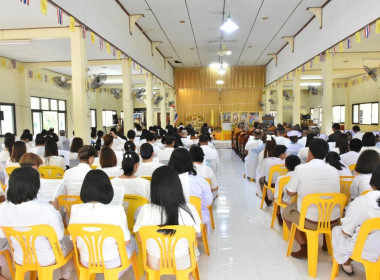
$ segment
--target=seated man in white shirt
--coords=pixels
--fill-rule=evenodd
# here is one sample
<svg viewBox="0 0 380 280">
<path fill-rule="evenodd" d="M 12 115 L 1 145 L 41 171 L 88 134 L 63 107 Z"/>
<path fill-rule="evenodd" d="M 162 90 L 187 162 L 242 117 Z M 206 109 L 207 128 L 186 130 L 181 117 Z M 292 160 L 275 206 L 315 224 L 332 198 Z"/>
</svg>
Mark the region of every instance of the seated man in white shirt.
<svg viewBox="0 0 380 280">
<path fill-rule="evenodd" d="M 263 191 L 263 188 L 264 184 L 268 184 L 269 177 L 270 173 L 270 168 L 273 166 L 283 164 L 285 163 L 286 153 L 287 149 L 285 145 L 276 145 L 273 150 L 273 153 L 274 157 L 268 157 L 263 160 L 263 176 L 259 180 L 261 191 Z M 268 191 L 266 193 L 265 201 L 268 207 L 271 205 L 273 200 L 273 194 Z M 278 173 L 274 173 L 272 177 L 272 182 L 271 182 L 273 189 L 274 187 L 278 177 Z"/>
<path fill-rule="evenodd" d="M 349 167 L 350 165 L 355 164 L 356 164 L 360 155 L 360 151 L 362 147 L 362 143 L 360 139 L 352 139 L 349 144 L 349 147 L 350 151 L 346 153 L 342 154 L 340 154 L 341 160 L 345 165 Z"/>
<path fill-rule="evenodd" d="M 199 139 L 199 144 L 203 151 L 204 152 L 206 161 L 209 163 L 214 172 L 218 171 L 217 170 L 218 163 L 220 162 L 219 156 L 217 150 L 212 148 L 208 145 L 209 143 L 209 136 L 205 134 L 200 134 Z"/>
<path fill-rule="evenodd" d="M 297 203 L 292 204 L 284 209 L 283 217 L 286 224 L 290 231 L 292 223 L 298 224 L 299 222 L 302 200 L 306 195 L 320 193 L 340 193 L 340 188 L 339 175 L 337 169 L 325 163 L 324 161 L 329 149 L 327 142 L 321 139 L 316 139 L 310 143 L 307 161 L 307 163 L 299 165 L 296 167 L 287 186 L 287 194 L 290 196 L 298 195 Z M 307 240 L 305 234 L 298 230 L 296 230 L 295 239 L 301 247 L 299 251 L 290 253 L 294 258 L 307 258 Z M 308 209 L 305 222 L 305 228 L 312 230 L 317 229 L 318 223 L 318 210 L 315 204 Z M 331 228 L 339 224 L 340 214 L 340 208 L 333 208 L 331 215 Z M 325 245 L 321 248 L 325 249 Z"/>
<path fill-rule="evenodd" d="M 285 133 L 285 128 L 283 126 L 279 126 L 279 128 L 278 126 L 276 130 L 277 132 L 277 137 L 276 135 L 275 140 L 277 144 L 278 145 L 285 145 L 289 143 L 290 142 L 289 139 L 288 139 L 284 137 Z"/>
<path fill-rule="evenodd" d="M 172 135 L 170 135 L 165 138 L 165 143 L 166 145 L 164 149 L 159 151 L 158 152 L 157 157 L 158 155 L 159 161 L 160 163 L 167 164 L 169 161 L 172 153 L 174 149 L 175 143 L 175 137 Z"/>
<path fill-rule="evenodd" d="M 353 135 L 354 136 L 351 138 L 356 139 L 362 140 L 363 134 L 364 136 L 363 132 L 360 131 L 360 127 L 357 125 L 356 125 L 352 127 Z"/>
<path fill-rule="evenodd" d="M 287 150 L 287 155 L 297 155 L 300 149 L 304 147 L 302 144 L 298 143 L 299 136 L 300 138 L 302 134 L 298 131 L 294 130 L 287 132 L 287 136 L 289 137 L 290 141 L 286 144 Z"/>
<path fill-rule="evenodd" d="M 155 154 L 154 150 L 154 146 L 149 143 L 145 143 L 141 145 L 140 150 L 140 155 L 142 159 L 142 162 L 140 162 L 137 172 L 136 171 L 135 176 L 139 177 L 144 176 L 152 176 L 153 172 L 159 167 L 164 165 L 163 164 L 156 162 L 153 161 L 154 154 Z"/>
<path fill-rule="evenodd" d="M 45 150 L 45 136 L 44 138 L 43 134 L 40 133 L 36 135 L 35 143 L 36 147 L 32 148 L 27 152 L 30 152 L 36 154 L 42 158 L 43 156 L 44 158 Z"/>
<path fill-rule="evenodd" d="M 181 134 L 180 132 L 181 138 L 181 142 L 182 140 L 183 147 L 189 150 L 190 147 L 193 143 L 193 141 L 188 137 L 188 133 L 186 129 L 182 129 Z"/>
<path fill-rule="evenodd" d="M 245 149 L 248 153 L 245 159 L 245 174 L 249 179 L 256 180 L 256 170 L 259 163 L 259 155 L 262 150 L 264 150 L 265 146 L 262 140 L 261 139 L 262 134 L 260 129 L 255 129 L 254 134 L 254 138 L 249 140 L 248 141 L 245 146 Z"/>
</svg>

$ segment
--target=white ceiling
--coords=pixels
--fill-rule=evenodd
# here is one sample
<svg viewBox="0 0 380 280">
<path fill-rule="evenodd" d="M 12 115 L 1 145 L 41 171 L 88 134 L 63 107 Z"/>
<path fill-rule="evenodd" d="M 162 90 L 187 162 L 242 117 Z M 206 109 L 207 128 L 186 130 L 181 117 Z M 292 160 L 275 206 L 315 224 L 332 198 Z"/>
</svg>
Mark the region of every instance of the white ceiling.
<svg viewBox="0 0 380 280">
<path fill-rule="evenodd" d="M 139 19 L 138 24 L 148 38 L 152 41 L 163 41 L 157 48 L 166 57 L 173 57 L 171 64 L 175 67 L 204 67 L 219 61 L 217 53 L 219 48 L 221 33 L 219 29 L 222 22 L 223 5 L 229 0 L 159 0 L 119 0 L 129 14 L 145 14 L 144 18 Z M 285 45 L 285 41 L 280 37 L 294 35 L 312 18 L 312 14 L 305 9 L 309 7 L 321 7 L 327 0 L 230 0 L 230 10 L 232 19 L 241 27 L 232 34 L 223 34 L 226 45 L 232 52 L 231 56 L 224 57 L 224 62 L 231 66 L 265 65 L 270 61 L 269 53 L 276 53 Z M 30 6 L 26 6 L 18 1 L 0 0 L 0 29 L 12 29 L 46 27 L 59 27 L 54 7 L 49 4 L 47 17 L 40 13 L 40 1 L 30 1 Z M 71 61 L 70 39 L 46 39 L 44 40 L 33 40 L 30 44 L 22 45 L 0 45 L 0 56 L 11 58 L 24 62 Z M 367 39 L 363 39 L 361 44 L 357 45 L 346 53 L 337 55 L 334 59 L 334 78 L 348 78 L 362 73 L 362 65 L 373 67 L 380 67 L 380 36 L 374 35 Z M 89 60 L 115 59 L 112 54 L 99 50 L 98 41 L 93 45 L 87 38 L 87 56 Z M 121 67 L 116 65 L 104 65 L 106 66 L 90 67 L 91 73 L 96 74 L 103 72 L 109 75 L 121 75 Z M 47 68 L 53 71 L 64 74 L 71 75 L 71 68 Z M 320 65 L 315 65 L 309 75 L 315 75 L 320 69 Z M 65 15 L 63 26 L 68 26 L 69 20 Z M 183 62 L 179 64 L 174 63 L 175 58 Z M 134 74 L 140 74 L 135 69 Z M 227 6 L 225 18 L 228 14 Z"/>
</svg>

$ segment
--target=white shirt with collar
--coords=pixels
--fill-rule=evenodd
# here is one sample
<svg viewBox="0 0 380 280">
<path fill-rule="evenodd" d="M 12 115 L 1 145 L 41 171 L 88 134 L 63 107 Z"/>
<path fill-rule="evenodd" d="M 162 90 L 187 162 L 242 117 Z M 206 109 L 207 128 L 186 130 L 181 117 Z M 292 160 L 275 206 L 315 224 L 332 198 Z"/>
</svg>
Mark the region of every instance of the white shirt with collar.
<svg viewBox="0 0 380 280">
<path fill-rule="evenodd" d="M 356 175 L 350 186 L 351 200 L 352 200 L 360 196 L 362 192 L 367 191 L 365 190 L 370 190 L 372 189 L 369 183 L 372 176 L 371 172 L 370 174 L 360 174 Z"/>
<path fill-rule="evenodd" d="M 363 132 L 359 131 L 360 132 L 355 133 L 352 138 L 353 139 L 358 139 L 362 140 L 363 134 L 364 136 Z"/>
<path fill-rule="evenodd" d="M 277 157 L 268 157 L 270 158 L 266 158 L 263 160 L 262 171 L 263 169 L 262 175 L 265 176 L 265 181 L 267 182 L 269 181 L 270 169 L 273 166 L 283 164 L 285 163 L 285 160 Z M 275 184 L 277 180 L 278 176 L 278 173 L 274 173 L 272 179 L 272 184 Z"/>
<path fill-rule="evenodd" d="M 165 147 L 165 149 L 158 151 L 157 155 L 160 163 L 167 163 L 170 159 L 171 155 L 174 150 L 174 148 L 170 147 Z"/>
<path fill-rule="evenodd" d="M 286 145 L 291 141 L 283 136 L 276 136 L 275 139 L 277 145 Z"/>
<path fill-rule="evenodd" d="M 380 154 L 380 148 L 379 148 L 375 146 L 363 146 L 360 152 L 360 155 L 363 151 L 368 150 L 374 150 Z"/>
<path fill-rule="evenodd" d="M 191 145 L 195 144 L 193 142 L 193 141 L 187 138 L 181 138 L 181 140 L 184 146 L 184 148 L 189 149 Z"/>
<path fill-rule="evenodd" d="M 209 162 L 214 172 L 218 171 L 217 170 L 218 163 L 220 162 L 219 156 L 217 150 L 209 147 L 208 145 L 201 145 L 200 147 L 202 148 L 205 156 L 205 160 Z"/>
<path fill-rule="evenodd" d="M 78 195 L 80 194 L 81 188 L 84 178 L 91 169 L 91 168 L 88 164 L 84 163 L 79 163 L 76 167 L 68 169 L 65 173 L 63 177 L 64 182 L 65 194 L 68 195 Z"/>
<path fill-rule="evenodd" d="M 338 171 L 333 167 L 327 164 L 323 160 L 317 159 L 313 159 L 307 163 L 299 165 L 296 167 L 287 186 L 287 191 L 299 194 L 298 195 L 297 204 L 297 209 L 300 213 L 303 199 L 306 195 L 321 193 L 340 193 L 340 184 Z M 318 211 L 317 206 L 313 205 L 309 207 L 306 216 L 307 218 L 313 221 L 318 221 Z M 331 220 L 337 220 L 340 216 L 340 211 L 337 207 L 333 209 L 331 216 Z"/>
<path fill-rule="evenodd" d="M 36 146 L 36 147 L 29 149 L 29 151 L 27 152 L 33 153 L 41 157 L 41 158 L 44 157 L 45 151 L 45 147 L 43 146 Z"/>
<path fill-rule="evenodd" d="M 163 164 L 157 162 L 153 162 L 140 162 L 137 172 L 136 171 L 135 176 L 139 177 L 144 176 L 152 176 L 153 172 L 159 167 L 163 166 Z"/>
<path fill-rule="evenodd" d="M 286 153 L 288 154 L 286 155 L 298 155 L 298 153 L 300 150 L 300 149 L 304 147 L 302 144 L 297 142 L 298 143 L 288 142 L 290 143 L 286 144 L 287 149 Z"/>
<path fill-rule="evenodd" d="M 43 162 L 42 166 L 56 166 L 62 168 L 64 171 L 66 168 L 65 161 L 63 157 L 59 156 L 50 156 L 48 157 L 44 157 L 42 158 Z"/>
<path fill-rule="evenodd" d="M 340 155 L 341 159 L 341 160 L 345 165 L 349 166 L 353 164 L 356 164 L 358 159 L 360 155 L 360 153 L 352 151 L 350 151 L 346 153 Z"/>
<path fill-rule="evenodd" d="M 211 182 L 211 188 L 214 189 L 217 187 L 218 187 L 218 182 L 214 172 L 213 171 L 211 167 L 202 164 L 196 163 L 194 162 L 193 164 L 196 170 L 197 174 L 197 176 L 201 176 L 200 177 L 209 179 Z"/>
</svg>

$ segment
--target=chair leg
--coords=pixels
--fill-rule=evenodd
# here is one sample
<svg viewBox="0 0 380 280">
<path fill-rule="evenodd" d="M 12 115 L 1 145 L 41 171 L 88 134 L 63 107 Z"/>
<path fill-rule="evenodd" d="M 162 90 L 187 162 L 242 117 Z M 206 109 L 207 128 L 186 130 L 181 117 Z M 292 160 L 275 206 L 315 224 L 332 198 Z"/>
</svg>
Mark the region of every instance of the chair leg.
<svg viewBox="0 0 380 280">
<path fill-rule="evenodd" d="M 9 251 L 5 251 L 4 255 L 11 275 L 11 278 L 14 280 L 15 278 L 15 271 L 13 266 L 13 262 L 11 257 Z"/>
<path fill-rule="evenodd" d="M 308 259 L 308 266 L 309 276 L 315 278 L 317 274 L 317 270 L 318 252 L 318 233 L 316 232 L 308 232 L 306 233 L 307 239 Z"/>
<path fill-rule="evenodd" d="M 284 221 L 283 224 L 283 240 L 288 241 L 289 239 L 289 230 Z"/>
<path fill-rule="evenodd" d="M 198 264 L 197 264 L 193 272 L 192 271 L 193 276 L 195 279 L 196 280 L 200 280 L 199 271 Z"/>
<path fill-rule="evenodd" d="M 15 275 L 15 279 L 18 280 L 24 280 L 25 278 L 25 271 L 22 269 L 20 269 L 16 268 Z"/>
<path fill-rule="evenodd" d="M 41 280 L 49 280 L 53 279 L 53 270 L 51 269 L 44 268 L 39 270 L 38 271 L 38 279 Z"/>
<path fill-rule="evenodd" d="M 189 278 L 189 274 L 187 270 L 177 270 L 176 273 L 176 280 L 188 280 Z"/>
<path fill-rule="evenodd" d="M 213 214 L 212 203 L 211 205 L 207 207 L 209 211 L 210 215 L 210 220 L 212 229 L 215 229 L 215 226 Z"/>
<path fill-rule="evenodd" d="M 151 270 L 148 272 L 147 270 L 146 279 L 147 280 L 160 280 L 161 275 L 159 270 Z"/>
<path fill-rule="evenodd" d="M 138 249 L 137 259 L 139 275 L 141 277 L 143 276 L 145 272 L 144 268 L 143 255 L 143 251 L 142 247 L 141 242 L 137 241 Z"/>
<path fill-rule="evenodd" d="M 30 271 L 29 275 L 29 279 L 32 280 L 36 280 L 37 278 L 37 271 Z M 22 279 L 24 279 L 23 277 Z"/>
<path fill-rule="evenodd" d="M 274 201 L 273 210 L 271 224 L 270 228 L 272 229 L 274 225 L 274 223 L 276 216 L 278 208 L 278 204 L 277 204 L 276 200 Z"/>
<path fill-rule="evenodd" d="M 265 187 L 263 187 L 263 192 L 261 202 L 260 209 L 264 208 L 263 207 L 264 201 L 265 201 L 266 193 L 267 191 Z"/>
<path fill-rule="evenodd" d="M 334 280 L 338 274 L 339 271 L 338 264 L 336 261 L 334 257 L 333 258 L 333 265 L 331 273 L 330 280 Z"/>
<path fill-rule="evenodd" d="M 373 263 L 365 265 L 366 280 L 367 279 L 373 279 L 375 280 L 380 279 L 380 270 L 377 263 Z"/>
<path fill-rule="evenodd" d="M 289 256 L 291 254 L 294 240 L 296 229 L 296 225 L 294 224 L 292 224 L 291 228 L 290 235 L 288 243 L 287 254 L 286 256 Z"/>
<path fill-rule="evenodd" d="M 106 269 L 105 268 L 104 274 L 104 278 L 105 280 L 109 280 L 118 279 L 119 273 L 120 272 L 112 270 Z"/>
<path fill-rule="evenodd" d="M 206 225 L 201 225 L 202 229 L 201 228 L 202 240 L 204 247 L 205 251 L 207 255 L 210 255 L 209 246 L 208 244 L 207 229 Z"/>
<path fill-rule="evenodd" d="M 326 242 L 328 252 L 328 256 L 329 254 L 331 257 L 332 253 L 332 245 L 331 234 L 329 233 L 325 233 L 327 234 L 324 234 Z"/>
<path fill-rule="evenodd" d="M 134 252 L 131 258 L 131 261 L 134 274 L 135 278 L 135 280 L 139 280 L 140 279 L 140 275 L 138 263 L 136 255 L 136 253 Z"/>
</svg>

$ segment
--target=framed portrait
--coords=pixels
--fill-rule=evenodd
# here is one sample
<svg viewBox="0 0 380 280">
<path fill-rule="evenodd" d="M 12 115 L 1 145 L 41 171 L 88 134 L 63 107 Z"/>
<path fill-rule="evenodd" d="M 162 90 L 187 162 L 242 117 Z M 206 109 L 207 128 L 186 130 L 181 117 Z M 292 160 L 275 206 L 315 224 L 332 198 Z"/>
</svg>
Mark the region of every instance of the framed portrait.
<svg viewBox="0 0 380 280">
<path fill-rule="evenodd" d="M 232 112 L 232 123 L 239 123 L 239 113 L 237 112 Z"/>
<path fill-rule="evenodd" d="M 248 122 L 248 113 L 246 112 L 242 112 L 240 115 L 240 121 L 246 123 L 244 122 Z"/>
<path fill-rule="evenodd" d="M 249 115 L 249 124 L 252 125 L 253 125 L 254 122 L 259 121 L 259 112 L 250 112 Z"/>
<path fill-rule="evenodd" d="M 229 112 L 225 112 L 223 113 L 222 114 L 222 122 L 225 123 L 231 123 L 231 113 Z"/>
</svg>

